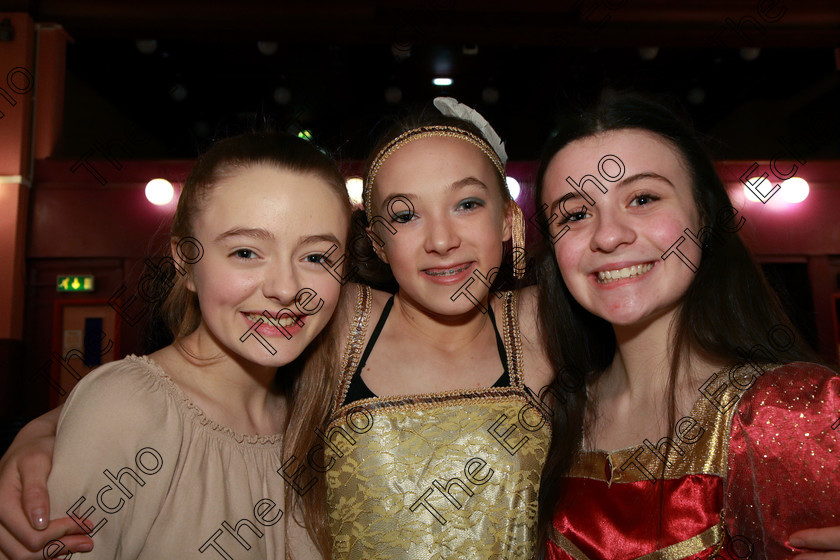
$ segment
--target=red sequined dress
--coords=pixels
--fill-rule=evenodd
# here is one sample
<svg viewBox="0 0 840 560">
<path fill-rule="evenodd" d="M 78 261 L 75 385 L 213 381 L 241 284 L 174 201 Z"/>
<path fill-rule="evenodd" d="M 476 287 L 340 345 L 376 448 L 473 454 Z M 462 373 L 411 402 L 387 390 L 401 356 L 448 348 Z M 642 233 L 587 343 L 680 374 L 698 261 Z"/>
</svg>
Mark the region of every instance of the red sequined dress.
<svg viewBox="0 0 840 560">
<path fill-rule="evenodd" d="M 691 414 L 676 422 L 671 446 L 667 438 L 612 452 L 588 451 L 580 453 L 571 469 L 568 491 L 556 508 L 546 554 L 548 560 L 624 559 L 666 560 L 711 558 L 769 560 L 790 558 L 804 550 L 790 546 L 787 539 L 792 532 L 806 528 L 840 525 L 840 376 L 823 366 L 801 362 L 777 366 L 743 366 L 714 373 L 703 385 Z"/>
</svg>

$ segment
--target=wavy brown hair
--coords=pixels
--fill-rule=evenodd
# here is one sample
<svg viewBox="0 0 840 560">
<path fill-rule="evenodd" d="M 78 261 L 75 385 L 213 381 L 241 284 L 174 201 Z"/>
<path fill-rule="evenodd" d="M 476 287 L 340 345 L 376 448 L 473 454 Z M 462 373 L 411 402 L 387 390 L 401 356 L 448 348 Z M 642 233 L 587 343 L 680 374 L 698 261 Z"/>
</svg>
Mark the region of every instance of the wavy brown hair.
<svg viewBox="0 0 840 560">
<path fill-rule="evenodd" d="M 195 220 L 212 191 L 220 180 L 254 166 L 266 166 L 317 176 L 327 183 L 344 205 L 349 217 L 351 209 L 344 178 L 333 160 L 308 141 L 287 134 L 266 132 L 245 134 L 219 141 L 200 157 L 185 182 L 174 217 L 171 236 L 175 243 L 193 238 Z M 275 378 L 274 389 L 290 398 L 291 405 L 284 437 L 284 460 L 291 457 L 304 458 L 316 444 L 314 429 L 325 422 L 334 381 L 331 376 L 335 371 L 334 361 L 338 351 L 334 329 L 339 319 L 333 318 L 297 359 L 279 369 Z M 192 265 L 186 263 L 187 274 L 177 274 L 174 266 L 166 276 L 156 279 L 169 292 L 153 312 L 153 323 L 168 330 L 175 341 L 193 332 L 200 325 L 201 313 L 197 296 L 185 286 Z M 286 485 L 287 514 L 292 511 L 293 519 L 304 526 L 324 557 L 329 557 L 330 540 L 326 522 L 326 498 L 323 484 L 317 484 L 313 490 L 300 497 L 290 485 Z M 342 288 L 337 309 L 341 309 L 345 291 Z M 185 251 L 192 244 L 184 243 Z M 191 262 L 192 254 L 185 257 Z M 279 476 L 276 483 L 283 483 Z"/>
<path fill-rule="evenodd" d="M 703 227 L 710 228 L 703 244 L 702 256 L 697 272 L 682 299 L 671 328 L 670 374 L 667 389 L 669 426 L 673 426 L 678 371 L 693 353 L 714 357 L 733 364 L 743 363 L 757 344 L 766 343 L 767 327 L 778 325 L 796 333 L 775 293 L 767 283 L 757 263 L 738 235 L 732 233 L 716 220 L 719 212 L 732 206 L 727 192 L 697 134 L 681 112 L 669 107 L 669 101 L 637 93 L 605 91 L 593 107 L 568 116 L 557 135 L 550 140 L 542 156 L 536 179 L 536 202 L 541 203 L 545 186 L 546 170 L 555 155 L 572 142 L 609 131 L 635 129 L 652 132 L 669 144 L 679 153 L 692 181 L 693 198 Z M 586 390 L 611 363 L 616 351 L 616 338 L 611 324 L 589 312 L 577 303 L 562 280 L 551 245 L 544 239 L 538 270 L 540 289 L 540 322 L 542 334 L 555 371 L 582 372 L 576 386 L 584 389 L 571 391 L 559 385 L 555 388 L 561 397 L 554 405 L 552 442 L 542 476 L 539 499 L 538 529 L 541 557 L 552 528 L 552 519 L 556 506 L 563 498 L 567 474 L 576 454 L 580 449 L 591 403 L 587 402 Z M 799 335 L 787 350 L 771 357 L 777 362 L 819 361 Z M 547 216 L 541 215 L 542 231 L 548 231 Z"/>
</svg>

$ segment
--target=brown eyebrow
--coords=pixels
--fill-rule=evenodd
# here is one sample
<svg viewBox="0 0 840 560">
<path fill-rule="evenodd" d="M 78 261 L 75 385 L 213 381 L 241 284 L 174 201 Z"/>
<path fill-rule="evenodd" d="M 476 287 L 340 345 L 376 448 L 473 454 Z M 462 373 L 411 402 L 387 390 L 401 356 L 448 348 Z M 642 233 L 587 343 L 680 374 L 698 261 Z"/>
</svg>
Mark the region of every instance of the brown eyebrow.
<svg viewBox="0 0 840 560">
<path fill-rule="evenodd" d="M 333 243 L 340 246 L 341 244 L 337 238 L 334 235 L 327 233 L 323 234 L 318 234 L 301 237 L 299 243 L 301 244 L 310 243 L 314 243 L 322 241 Z"/>
<path fill-rule="evenodd" d="M 398 198 L 404 198 L 410 200 L 416 200 L 416 196 L 412 194 L 402 193 L 393 193 L 386 197 L 382 203 L 383 207 L 387 208 L 391 200 Z"/>
<path fill-rule="evenodd" d="M 261 228 L 235 228 L 218 235 L 215 239 L 216 242 L 223 241 L 232 237 L 246 237 L 261 240 L 274 240 L 274 235 L 270 232 Z"/>
<path fill-rule="evenodd" d="M 641 172 L 628 177 L 621 180 L 615 187 L 616 188 L 627 186 L 644 179 L 653 179 L 663 181 L 665 182 L 673 188 L 676 189 L 675 185 L 666 177 L 653 172 Z M 553 214 L 556 208 L 565 200 L 570 200 L 576 198 L 580 198 L 574 190 L 572 190 L 555 200 L 549 207 L 549 214 Z"/>
<path fill-rule="evenodd" d="M 617 187 L 625 186 L 643 179 L 651 178 L 663 181 L 669 184 L 672 188 L 676 189 L 675 185 L 667 178 L 659 174 L 652 172 L 642 172 L 633 175 L 622 180 L 618 183 Z"/>
<path fill-rule="evenodd" d="M 469 186 L 473 185 L 478 186 L 486 190 L 487 190 L 487 186 L 484 182 L 477 178 L 472 176 L 470 176 L 454 182 L 447 188 L 450 190 L 455 190 Z"/>
</svg>

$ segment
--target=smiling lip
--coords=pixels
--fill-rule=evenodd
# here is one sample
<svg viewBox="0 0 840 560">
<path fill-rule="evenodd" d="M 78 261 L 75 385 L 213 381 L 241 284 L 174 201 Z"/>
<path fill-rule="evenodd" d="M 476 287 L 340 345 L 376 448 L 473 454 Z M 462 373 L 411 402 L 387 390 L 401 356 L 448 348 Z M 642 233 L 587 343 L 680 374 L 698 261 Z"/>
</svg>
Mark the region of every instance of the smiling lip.
<svg viewBox="0 0 840 560">
<path fill-rule="evenodd" d="M 252 325 L 258 325 L 254 330 L 263 336 L 270 337 L 282 336 L 285 338 L 284 331 L 292 336 L 301 331 L 305 322 L 305 316 L 297 315 L 292 316 L 285 314 L 276 319 L 270 319 L 261 312 L 242 312 L 246 321 Z M 274 318 L 280 311 L 273 313 L 270 312 Z"/>
<path fill-rule="evenodd" d="M 653 269 L 656 263 L 655 261 L 650 261 L 636 264 L 628 265 L 624 263 L 611 264 L 606 267 L 592 273 L 597 284 L 604 285 L 622 284 L 639 278 L 645 275 Z"/>
<path fill-rule="evenodd" d="M 444 284 L 448 284 L 461 282 L 471 274 L 475 262 L 466 262 L 444 267 L 427 268 L 422 271 L 426 278 L 436 283 Z"/>
</svg>

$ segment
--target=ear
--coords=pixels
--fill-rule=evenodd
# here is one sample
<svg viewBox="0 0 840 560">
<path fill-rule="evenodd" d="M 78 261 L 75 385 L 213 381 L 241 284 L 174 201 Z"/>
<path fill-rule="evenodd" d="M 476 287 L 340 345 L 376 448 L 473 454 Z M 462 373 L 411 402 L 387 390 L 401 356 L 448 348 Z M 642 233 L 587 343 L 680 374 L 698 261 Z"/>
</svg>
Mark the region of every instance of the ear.
<svg viewBox="0 0 840 560">
<path fill-rule="evenodd" d="M 180 239 L 172 237 L 170 241 L 170 248 L 171 258 L 182 268 L 187 271 L 185 281 L 185 285 L 190 291 L 195 292 L 197 291 L 193 280 L 192 269 L 192 265 L 185 262 L 177 249 Z"/>
<path fill-rule="evenodd" d="M 376 240 L 382 238 L 374 232 L 370 226 L 365 228 L 366 234 L 378 258 L 384 263 L 389 264 L 389 262 L 383 246 L 379 244 Z"/>
<path fill-rule="evenodd" d="M 503 232 L 503 242 L 510 240 L 512 236 L 513 222 L 515 211 L 515 206 L 518 204 L 512 199 L 508 199 L 505 209 Z"/>
</svg>

